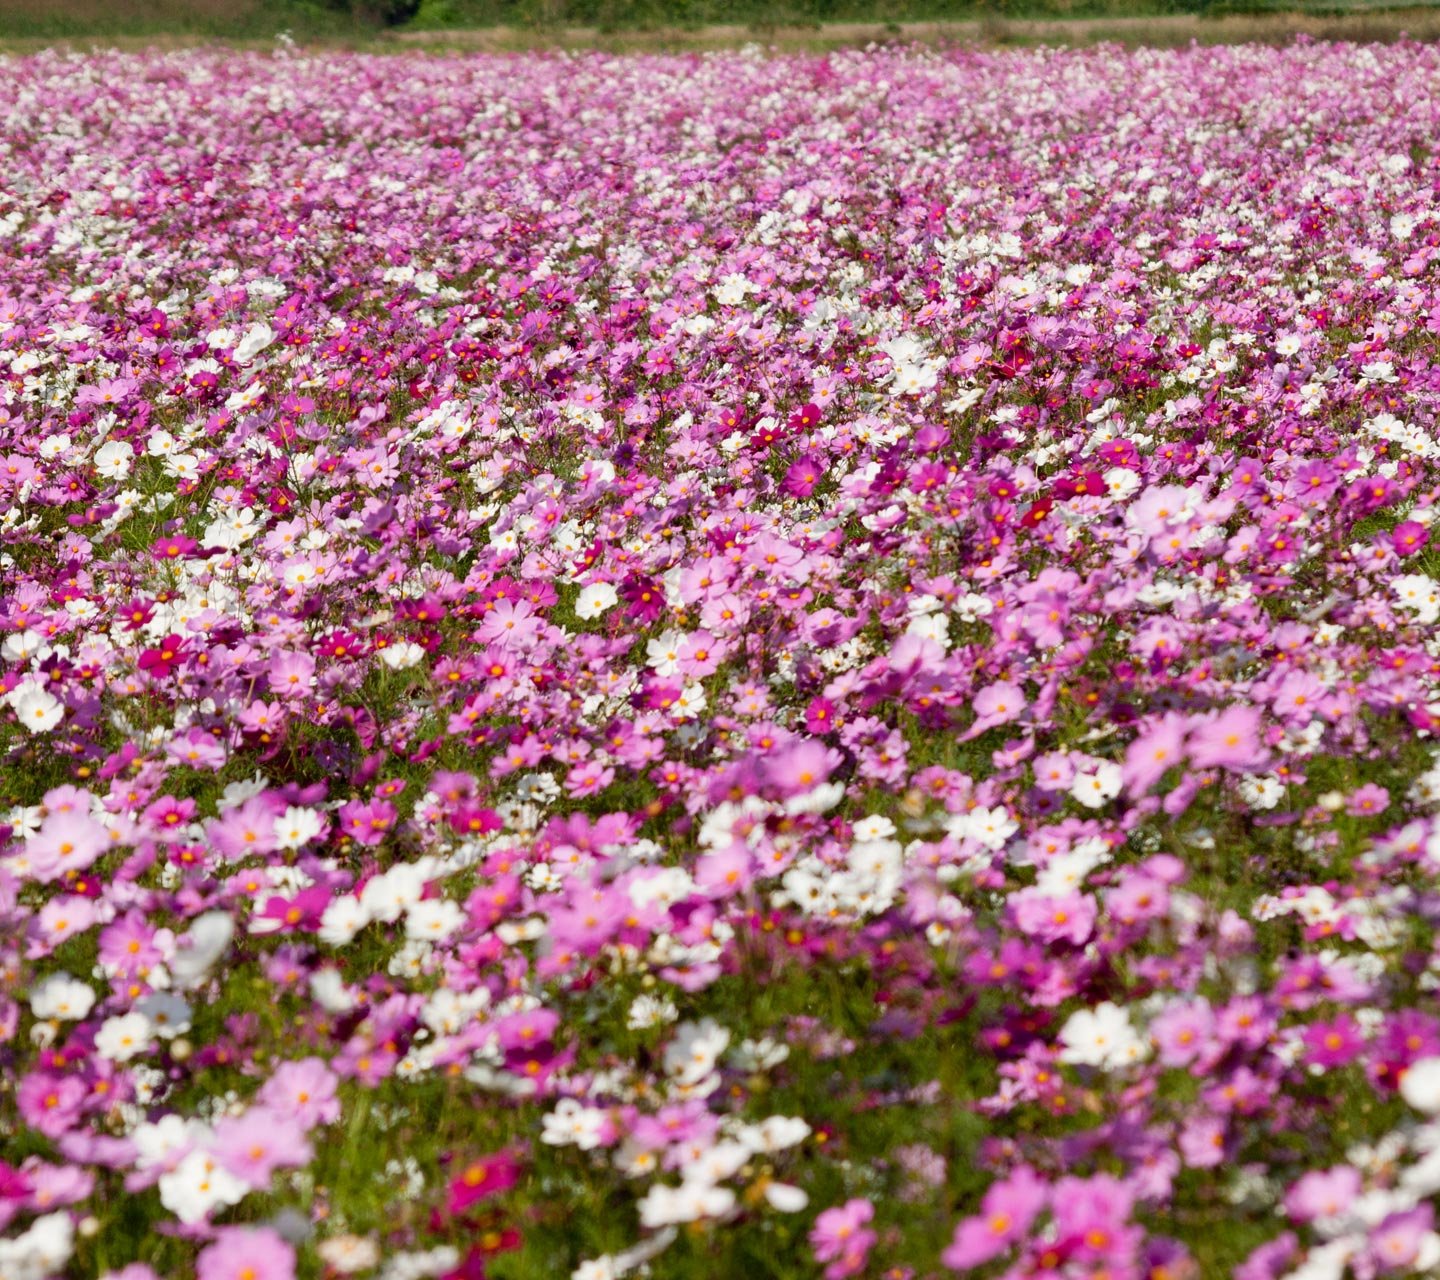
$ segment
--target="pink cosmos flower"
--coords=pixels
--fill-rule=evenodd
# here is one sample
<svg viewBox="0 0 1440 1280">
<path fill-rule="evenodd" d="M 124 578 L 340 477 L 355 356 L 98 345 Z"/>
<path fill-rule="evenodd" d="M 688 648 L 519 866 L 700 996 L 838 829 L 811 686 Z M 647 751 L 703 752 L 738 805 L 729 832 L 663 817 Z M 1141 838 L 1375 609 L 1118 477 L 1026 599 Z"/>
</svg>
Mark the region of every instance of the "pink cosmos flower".
<svg viewBox="0 0 1440 1280">
<path fill-rule="evenodd" d="M 243 730 L 253 733 L 274 733 L 283 727 L 285 720 L 285 709 L 280 702 L 267 702 L 256 699 L 237 715 L 237 722 Z"/>
<path fill-rule="evenodd" d="M 1012 893 L 1008 902 L 1017 927 L 1026 934 L 1046 942 L 1066 942 L 1077 946 L 1082 945 L 1091 937 L 1099 910 L 1093 897 L 1077 892 L 1054 896 L 1048 895 L 1036 887 Z"/>
<path fill-rule="evenodd" d="M 1430 531 L 1426 526 L 1415 521 L 1403 521 L 1391 533 L 1391 544 L 1397 554 L 1403 557 L 1408 557 L 1420 553 L 1430 541 Z"/>
<path fill-rule="evenodd" d="M 1275 1280 L 1286 1270 L 1296 1251 L 1297 1238 L 1294 1232 L 1286 1231 L 1275 1239 L 1258 1247 L 1249 1254 L 1246 1260 L 1234 1269 L 1233 1280 Z"/>
<path fill-rule="evenodd" d="M 268 854 L 277 848 L 274 824 L 276 813 L 272 802 L 264 795 L 252 797 L 224 812 L 205 826 L 207 840 L 222 854 L 229 858 Z"/>
<path fill-rule="evenodd" d="M 202 1250 L 197 1261 L 197 1280 L 294 1280 L 296 1261 L 295 1249 L 273 1230 L 263 1227 L 226 1227 L 220 1229 L 215 1242 Z"/>
<path fill-rule="evenodd" d="M 116 379 L 101 379 L 97 384 L 84 386 L 77 389 L 75 400 L 76 406 L 89 405 L 106 406 L 119 404 L 139 389 L 140 382 L 133 378 L 118 378 Z"/>
<path fill-rule="evenodd" d="M 145 807 L 141 815 L 146 824 L 158 839 L 166 841 L 182 839 L 196 811 L 196 802 L 188 797 L 181 799 L 165 795 L 157 798 Z"/>
<path fill-rule="evenodd" d="M 309 1057 L 297 1060 L 282 1062 L 259 1090 L 257 1100 L 272 1113 L 282 1116 L 287 1124 L 292 1122 L 303 1129 L 333 1122 L 340 1114 L 340 1105 L 337 1095 L 338 1080 L 321 1059 Z"/>
<path fill-rule="evenodd" d="M 1113 920 L 1124 925 L 1134 925 L 1165 917 L 1171 910 L 1171 897 L 1168 885 L 1163 881 L 1141 872 L 1132 872 L 1124 875 L 1118 886 L 1105 894 L 1105 902 L 1108 913 Z"/>
<path fill-rule="evenodd" d="M 1133 1191 L 1121 1180 L 1109 1174 L 1097 1174 L 1087 1178 L 1070 1177 L 1061 1179 L 1054 1187 L 1051 1199 L 1059 1241 L 1069 1243 L 1083 1256 L 1089 1258 L 1107 1258 L 1116 1263 L 1126 1261 L 1138 1243 L 1138 1233 L 1127 1225 L 1134 1199 Z"/>
<path fill-rule="evenodd" d="M 1171 1005 L 1151 1022 L 1149 1030 L 1156 1047 L 1159 1060 L 1166 1066 L 1186 1066 L 1193 1062 L 1207 1049 L 1214 1032 L 1215 1022 L 1213 1012 L 1208 1002 L 1202 998 Z"/>
<path fill-rule="evenodd" d="M 328 886 L 318 884 L 306 887 L 291 897 L 270 896 L 263 907 L 251 917 L 251 931 L 257 933 L 313 931 L 319 927 L 324 910 L 333 897 Z"/>
<path fill-rule="evenodd" d="M 199 728 L 192 728 L 171 739 L 166 746 L 166 757 L 170 762 L 199 770 L 218 770 L 225 764 L 227 757 L 225 747 L 212 735 Z"/>
<path fill-rule="evenodd" d="M 1423 1244 L 1434 1228 L 1434 1208 L 1432 1204 L 1423 1203 L 1413 1208 L 1389 1214 L 1372 1232 L 1368 1244 L 1368 1251 L 1378 1268 L 1384 1272 L 1405 1270 L 1415 1266 Z"/>
<path fill-rule="evenodd" d="M 585 761 L 570 770 L 566 777 L 565 785 L 567 793 L 572 797 L 578 799 L 596 795 L 608 787 L 615 777 L 615 769 L 593 761 Z"/>
<path fill-rule="evenodd" d="M 132 976 L 162 960 L 162 954 L 155 942 L 155 927 L 148 923 L 139 911 L 131 911 L 115 920 L 101 931 L 99 941 L 99 960 L 103 965 L 124 977 Z"/>
<path fill-rule="evenodd" d="M 64 895 L 50 899 L 31 920 L 29 932 L 33 954 L 44 954 L 71 938 L 87 931 L 96 922 L 97 908 L 86 896 Z"/>
<path fill-rule="evenodd" d="M 747 549 L 744 556 L 744 562 L 766 575 L 779 579 L 803 579 L 805 555 L 803 551 L 789 542 L 768 533 L 761 533 Z"/>
<path fill-rule="evenodd" d="M 996 726 L 1014 721 L 1021 716 L 1028 704 L 1021 688 L 1013 683 L 1002 682 L 987 687 L 978 692 L 973 699 L 973 706 L 976 716 L 975 722 L 962 737 L 969 739 Z"/>
<path fill-rule="evenodd" d="M 809 1239 L 818 1262 L 829 1263 L 824 1272 L 826 1280 L 842 1280 L 863 1270 L 869 1252 L 878 1237 L 864 1225 L 874 1217 L 874 1207 L 868 1199 L 851 1199 L 844 1205 L 824 1211 L 817 1218 L 809 1234 Z"/>
<path fill-rule="evenodd" d="M 714 636 L 703 630 L 688 634 L 680 645 L 678 656 L 678 666 L 680 673 L 688 679 L 701 679 L 715 672 L 725 656 L 725 648 Z"/>
<path fill-rule="evenodd" d="M 811 791 L 825 783 L 843 759 L 838 751 L 812 739 L 802 739 L 767 755 L 764 760 L 764 772 L 766 781 L 784 796 L 798 796 Z"/>
<path fill-rule="evenodd" d="M 373 797 L 370 801 L 349 801 L 339 809 L 337 814 L 339 830 L 364 846 L 379 845 L 398 820 L 398 809 L 387 800 Z"/>
<path fill-rule="evenodd" d="M 308 1141 L 281 1115 L 262 1105 L 252 1107 L 238 1117 L 226 1117 L 217 1122 L 212 1150 L 219 1164 L 257 1191 L 268 1187 L 276 1168 L 301 1168 L 312 1159 L 313 1151 Z"/>
<path fill-rule="evenodd" d="M 744 890 L 749 886 L 754 872 L 754 861 L 748 847 L 742 842 L 737 841 L 723 849 L 700 858 L 696 864 L 695 875 L 696 883 L 714 897 L 727 897 Z"/>
<path fill-rule="evenodd" d="M 193 539 L 183 535 L 159 539 L 151 548 L 151 553 L 154 558 L 161 561 L 182 559 L 191 555 L 198 551 L 198 543 Z"/>
<path fill-rule="evenodd" d="M 1196 1169 L 1214 1168 L 1220 1165 L 1225 1159 L 1226 1125 L 1224 1119 L 1219 1116 L 1207 1114 L 1192 1117 L 1182 1128 L 1177 1139 L 1177 1144 L 1187 1166 Z"/>
<path fill-rule="evenodd" d="M 1267 757 L 1259 738 L 1260 712 L 1251 706 L 1235 705 L 1211 716 L 1191 721 L 1186 744 L 1192 763 L 1199 768 L 1222 768 L 1250 771 L 1263 767 Z"/>
<path fill-rule="evenodd" d="M 1353 817 L 1367 817 L 1380 815 L 1389 807 L 1391 798 L 1388 789 L 1374 783 L 1369 783 L 1358 788 L 1346 801 L 1346 812 Z"/>
<path fill-rule="evenodd" d="M 1025 1237 L 1048 1200 L 1048 1186 L 1027 1165 L 1020 1165 L 1005 1179 L 992 1185 L 983 1197 L 980 1214 L 963 1220 L 957 1225 L 952 1242 L 941 1254 L 941 1260 L 950 1270 L 965 1271 L 981 1266 L 1002 1254 Z"/>
<path fill-rule="evenodd" d="M 26 1076 L 20 1083 L 16 1097 L 18 1108 L 25 1123 L 47 1138 L 54 1140 L 75 1125 L 89 1093 L 83 1081 L 76 1075 L 58 1075 L 38 1072 Z"/>
<path fill-rule="evenodd" d="M 743 628 L 750 618 L 751 610 L 749 603 L 737 594 L 727 592 L 708 600 L 701 606 L 700 619 L 703 626 L 712 632 L 733 633 Z"/>
<path fill-rule="evenodd" d="M 274 694 L 285 699 L 303 698 L 313 688 L 315 677 L 315 661 L 307 652 L 283 651 L 271 657 L 267 677 L 269 687 Z"/>
<path fill-rule="evenodd" d="M 1365 1041 L 1358 1026 L 1348 1013 L 1342 1013 L 1332 1020 L 1317 1022 L 1307 1027 L 1303 1037 L 1308 1061 L 1326 1069 L 1342 1066 L 1356 1058 L 1364 1049 Z"/>
<path fill-rule="evenodd" d="M 1131 795 L 1142 795 L 1161 779 L 1166 772 L 1182 763 L 1185 752 L 1185 717 L 1171 713 L 1137 739 L 1127 748 L 1121 777 Z"/>
<path fill-rule="evenodd" d="M 527 600 L 499 600 L 487 613 L 480 629 L 480 635 L 486 641 L 504 647 L 521 647 L 539 631 L 541 620 Z"/>
<path fill-rule="evenodd" d="M 1051 752 L 1036 757 L 1032 765 L 1036 788 L 1045 792 L 1068 792 L 1074 781 L 1076 770 L 1069 752 Z"/>
<path fill-rule="evenodd" d="M 1313 1170 L 1303 1175 L 1288 1190 L 1283 1201 L 1285 1210 L 1294 1221 L 1309 1222 L 1319 1219 L 1335 1217 L 1345 1211 L 1361 1193 L 1363 1182 L 1360 1172 L 1351 1165 L 1339 1165 L 1326 1170 Z"/>
<path fill-rule="evenodd" d="M 54 881 L 69 872 L 86 870 L 110 845 L 109 833 L 85 813 L 73 812 L 50 813 L 37 832 L 25 842 L 25 854 L 30 864 L 30 873 L 35 879 L 45 882 Z"/>
</svg>

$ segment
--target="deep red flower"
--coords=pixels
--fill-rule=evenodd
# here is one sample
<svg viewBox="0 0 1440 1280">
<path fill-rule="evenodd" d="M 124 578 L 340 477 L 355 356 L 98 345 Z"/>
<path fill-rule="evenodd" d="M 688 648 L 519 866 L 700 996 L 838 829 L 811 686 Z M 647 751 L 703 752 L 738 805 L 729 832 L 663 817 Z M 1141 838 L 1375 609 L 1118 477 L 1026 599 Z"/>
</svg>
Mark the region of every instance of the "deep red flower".
<svg viewBox="0 0 1440 1280">
<path fill-rule="evenodd" d="M 520 1176 L 520 1166 L 512 1153 L 501 1151 L 474 1161 L 467 1165 L 449 1182 L 447 1208 L 452 1215 L 462 1213 L 480 1201 L 501 1194 L 515 1185 Z"/>
<path fill-rule="evenodd" d="M 174 668 L 185 660 L 189 655 L 184 638 L 175 634 L 165 636 L 156 648 L 148 649 L 143 652 L 139 660 L 140 669 L 157 678 L 168 676 Z"/>
</svg>

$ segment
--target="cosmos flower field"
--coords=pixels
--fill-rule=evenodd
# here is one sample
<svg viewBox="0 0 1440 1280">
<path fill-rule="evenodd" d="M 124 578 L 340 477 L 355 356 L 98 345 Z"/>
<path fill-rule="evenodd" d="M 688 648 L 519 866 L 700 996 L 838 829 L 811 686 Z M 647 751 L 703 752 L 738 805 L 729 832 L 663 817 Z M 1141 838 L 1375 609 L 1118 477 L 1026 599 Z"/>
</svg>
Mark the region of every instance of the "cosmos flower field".
<svg viewBox="0 0 1440 1280">
<path fill-rule="evenodd" d="M 875 49 L 820 56 L 458 58 L 304 53 L 43 54 L 0 64 L 0 1277 L 229 1280 L 693 1277 L 1330 1280 L 1435 1274 L 1440 1163 L 1440 555 L 1432 538 L 1440 491 L 1440 51 L 1299 43 L 1283 48 L 976 52 Z"/>
</svg>

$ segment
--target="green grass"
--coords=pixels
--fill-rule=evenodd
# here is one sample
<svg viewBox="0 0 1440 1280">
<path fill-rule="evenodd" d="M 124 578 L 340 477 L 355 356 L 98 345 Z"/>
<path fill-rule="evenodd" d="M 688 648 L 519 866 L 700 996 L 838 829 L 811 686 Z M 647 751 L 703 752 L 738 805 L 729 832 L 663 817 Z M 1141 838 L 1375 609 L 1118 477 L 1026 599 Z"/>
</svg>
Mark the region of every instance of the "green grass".
<svg viewBox="0 0 1440 1280">
<path fill-rule="evenodd" d="M 1005 22 L 1129 21 L 1157 18 L 1199 19 L 1250 16 L 1280 29 L 1234 33 L 1230 38 L 1272 39 L 1284 34 L 1286 19 L 1346 19 L 1355 22 L 1374 14 L 1377 28 L 1334 33 L 1355 38 L 1388 38 L 1406 28 L 1423 38 L 1426 19 L 1440 14 L 1438 0 L 1223 0 L 112 0 L 0 0 L 0 44 L 90 40 L 269 43 L 282 31 L 299 41 L 371 47 L 381 38 L 475 32 L 509 33 L 520 41 L 594 42 L 597 37 L 665 33 L 681 44 L 708 28 L 760 39 L 786 28 L 811 30 L 831 45 L 876 38 L 935 38 L 946 33 L 908 31 L 905 24 L 977 24 L 996 41 L 1026 40 L 1036 33 L 1004 31 Z M 1160 29 L 1116 34 L 1122 39 L 1174 43 Z M 1074 40 L 1076 32 L 1058 29 L 1040 38 Z M 708 44 L 725 33 L 710 30 Z M 1096 39 L 1113 36 L 1098 29 Z"/>
</svg>

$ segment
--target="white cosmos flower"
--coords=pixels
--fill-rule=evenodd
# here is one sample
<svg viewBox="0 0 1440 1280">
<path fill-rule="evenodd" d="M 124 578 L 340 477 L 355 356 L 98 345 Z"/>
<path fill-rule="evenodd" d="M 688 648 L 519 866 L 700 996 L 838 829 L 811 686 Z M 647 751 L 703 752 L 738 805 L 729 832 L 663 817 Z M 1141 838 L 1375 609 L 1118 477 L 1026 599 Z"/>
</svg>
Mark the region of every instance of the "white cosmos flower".
<svg viewBox="0 0 1440 1280">
<path fill-rule="evenodd" d="M 1090 770 L 1077 773 L 1070 789 L 1070 795 L 1081 804 L 1090 808 L 1101 808 L 1120 793 L 1122 782 L 1120 765 L 1106 761 L 1096 762 Z"/>
<path fill-rule="evenodd" d="M 225 407 L 233 411 L 250 409 L 262 399 L 265 393 L 263 384 L 256 382 L 244 389 L 234 392 L 226 398 Z"/>
<path fill-rule="evenodd" d="M 165 470 L 170 476 L 182 480 L 194 480 L 198 475 L 199 460 L 196 455 L 188 453 L 174 453 L 167 457 L 165 463 Z"/>
<path fill-rule="evenodd" d="M 246 1185 L 223 1168 L 208 1151 L 198 1150 L 191 1153 L 173 1170 L 161 1177 L 158 1184 L 162 1204 L 186 1224 L 202 1222 L 216 1209 L 237 1204 L 248 1193 Z"/>
<path fill-rule="evenodd" d="M 203 540 L 204 545 L 233 551 L 258 534 L 260 530 L 254 510 L 250 508 L 242 508 L 227 516 L 211 522 L 204 531 Z"/>
<path fill-rule="evenodd" d="M 24 1231 L 0 1240 L 0 1275 L 17 1280 L 38 1280 L 64 1271 L 73 1251 L 75 1226 L 69 1210 L 61 1210 L 36 1219 Z"/>
<path fill-rule="evenodd" d="M 634 1030 L 641 1030 L 675 1020 L 678 1016 L 678 1010 L 672 1001 L 649 993 L 642 993 L 635 998 L 630 1007 L 627 1019 L 627 1026 Z"/>
<path fill-rule="evenodd" d="M 604 614 L 618 602 L 618 593 L 612 584 L 602 582 L 591 584 L 582 589 L 577 599 L 575 608 L 577 616 L 586 621 Z"/>
<path fill-rule="evenodd" d="M 143 1013 L 134 1012 L 107 1019 L 101 1026 L 95 1037 L 95 1051 L 98 1056 L 115 1061 L 127 1061 L 148 1050 L 153 1042 L 153 1029 L 148 1018 Z"/>
<path fill-rule="evenodd" d="M 299 849 L 319 835 L 324 828 L 324 820 L 312 809 L 290 805 L 282 815 L 274 819 L 274 833 L 277 846 L 282 849 Z"/>
<path fill-rule="evenodd" d="M 951 643 L 948 630 L 948 620 L 943 613 L 931 613 L 913 617 L 907 627 L 907 634 L 936 643 L 943 650 L 948 650 Z"/>
<path fill-rule="evenodd" d="M 320 1006 L 328 1012 L 338 1014 L 348 1012 L 356 1007 L 357 1001 L 336 968 L 326 967 L 312 974 L 310 981 L 311 994 Z"/>
<path fill-rule="evenodd" d="M 808 1206 L 808 1195 L 804 1190 L 789 1184 L 774 1182 L 767 1182 L 764 1188 L 764 1194 L 767 1201 L 776 1211 L 789 1213 L 802 1211 Z"/>
<path fill-rule="evenodd" d="M 159 1167 L 172 1172 L 191 1151 L 208 1143 L 214 1134 L 203 1122 L 171 1113 L 153 1122 L 141 1122 L 129 1136 L 136 1149 L 135 1166 L 143 1170 Z"/>
<path fill-rule="evenodd" d="M 730 1041 L 730 1032 L 712 1019 L 705 1018 L 698 1022 L 683 1023 L 677 1030 L 676 1038 L 667 1046 L 664 1056 L 664 1066 L 667 1074 L 684 1084 L 693 1084 L 710 1075 Z"/>
<path fill-rule="evenodd" d="M 94 465 L 101 476 L 107 479 L 119 480 L 125 478 L 130 474 L 134 452 L 133 448 L 127 441 L 107 441 L 94 455 Z"/>
<path fill-rule="evenodd" d="M 192 1009 L 185 999 L 172 991 L 153 992 L 136 1003 L 136 1010 L 150 1021 L 154 1033 L 163 1039 L 172 1039 L 190 1030 Z"/>
<path fill-rule="evenodd" d="M 1399 575 L 1391 581 L 1391 588 L 1397 597 L 1398 606 L 1414 611 L 1420 623 L 1430 623 L 1440 620 L 1440 585 L 1424 574 Z"/>
<path fill-rule="evenodd" d="M 56 727 L 62 721 L 64 714 L 63 705 L 45 689 L 31 681 L 16 688 L 10 697 L 10 703 L 20 722 L 31 732 L 45 732 Z"/>
<path fill-rule="evenodd" d="M 647 664 L 662 678 L 676 674 L 679 669 L 679 652 L 685 636 L 680 631 L 668 630 L 647 642 Z"/>
<path fill-rule="evenodd" d="M 12 663 L 25 662 L 40 654 L 45 647 L 45 639 L 39 632 L 32 629 L 26 629 L 7 636 L 0 646 L 0 659 Z"/>
<path fill-rule="evenodd" d="M 688 1181 L 717 1184 L 733 1176 L 748 1163 L 752 1153 L 744 1144 L 734 1141 L 721 1141 L 685 1165 L 682 1176 Z"/>
<path fill-rule="evenodd" d="M 177 984 L 183 988 L 190 988 L 199 984 L 228 948 L 234 931 L 234 920 L 225 911 L 209 911 L 195 918 L 182 945 L 170 959 L 168 967 Z"/>
<path fill-rule="evenodd" d="M 379 651 L 379 660 L 392 670 L 401 670 L 414 667 L 425 657 L 425 650 L 414 642 L 402 641 L 389 645 Z"/>
<path fill-rule="evenodd" d="M 573 1145 L 582 1150 L 591 1150 L 601 1145 L 606 1123 L 606 1113 L 600 1109 L 586 1107 L 574 1098 L 562 1098 L 554 1110 L 543 1119 L 541 1141 L 548 1145 L 559 1146 Z"/>
<path fill-rule="evenodd" d="M 1418 1110 L 1431 1115 L 1440 1113 L 1440 1057 L 1430 1057 L 1415 1061 L 1400 1076 L 1400 1093 L 1408 1104 Z"/>
<path fill-rule="evenodd" d="M 371 915 L 355 896 L 349 894 L 337 896 L 327 905 L 322 915 L 318 933 L 319 940 L 330 946 L 345 946 L 371 921 Z"/>
<path fill-rule="evenodd" d="M 74 1021 L 85 1018 L 96 1001 L 96 994 L 89 985 L 65 973 L 50 975 L 31 992 L 30 1001 L 32 1012 L 37 1019 Z"/>
<path fill-rule="evenodd" d="M 1060 1037 L 1063 1046 L 1060 1057 L 1063 1062 L 1107 1069 L 1115 1069 L 1143 1061 L 1148 1052 L 1147 1044 L 1133 1029 L 1127 1011 L 1108 1000 L 1092 1009 L 1083 1009 L 1072 1014 L 1061 1030 Z"/>
<path fill-rule="evenodd" d="M 679 1187 L 671 1187 L 660 1184 L 653 1185 L 639 1204 L 641 1225 L 650 1228 L 725 1216 L 734 1209 L 736 1197 L 731 1189 L 703 1183 L 685 1182 Z"/>
<path fill-rule="evenodd" d="M 250 327 L 234 349 L 233 358 L 237 364 L 245 365 L 251 362 L 257 355 L 274 341 L 275 335 L 270 325 L 262 321 Z"/>
<path fill-rule="evenodd" d="M 412 863 L 400 863 L 367 882 L 360 894 L 360 904 L 372 919 L 392 924 L 406 911 L 421 901 L 429 871 L 427 867 Z"/>
<path fill-rule="evenodd" d="M 770 1154 L 799 1145 L 812 1131 L 808 1123 L 801 1118 L 774 1115 L 757 1124 L 744 1126 L 737 1131 L 737 1138 L 754 1152 Z"/>
<path fill-rule="evenodd" d="M 921 395 L 933 389 L 939 382 L 939 368 L 932 363 L 920 364 L 903 363 L 894 367 L 890 380 L 890 390 L 892 395 Z"/>
<path fill-rule="evenodd" d="M 432 899 L 419 901 L 408 910 L 406 917 L 406 937 L 413 941 L 437 941 L 448 937 L 460 927 L 464 919 L 464 913 L 458 904 L 448 899 Z"/>
</svg>

